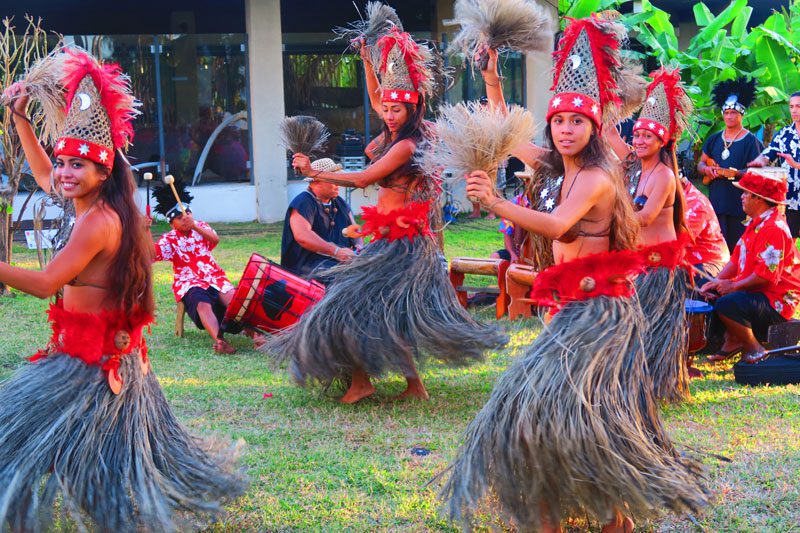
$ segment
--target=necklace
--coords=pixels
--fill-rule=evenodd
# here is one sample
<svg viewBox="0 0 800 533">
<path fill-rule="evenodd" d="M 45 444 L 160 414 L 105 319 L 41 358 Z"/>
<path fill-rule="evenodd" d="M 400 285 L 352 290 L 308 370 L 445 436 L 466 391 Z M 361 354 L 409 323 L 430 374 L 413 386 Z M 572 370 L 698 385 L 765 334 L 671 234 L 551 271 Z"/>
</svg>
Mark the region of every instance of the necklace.
<svg viewBox="0 0 800 533">
<path fill-rule="evenodd" d="M 738 137 L 745 128 L 740 128 L 735 135 L 732 140 L 728 141 L 725 138 L 725 133 L 723 130 L 721 137 L 723 142 L 724 148 L 721 154 L 722 160 L 727 160 L 731 154 L 729 149 L 732 144 L 736 141 Z"/>
<path fill-rule="evenodd" d="M 332 198 L 328 203 L 323 203 L 314 193 L 309 190 L 311 194 L 322 209 L 327 219 L 327 224 L 331 227 L 335 226 L 335 219 L 338 212 L 338 208 L 334 203 Z"/>
</svg>

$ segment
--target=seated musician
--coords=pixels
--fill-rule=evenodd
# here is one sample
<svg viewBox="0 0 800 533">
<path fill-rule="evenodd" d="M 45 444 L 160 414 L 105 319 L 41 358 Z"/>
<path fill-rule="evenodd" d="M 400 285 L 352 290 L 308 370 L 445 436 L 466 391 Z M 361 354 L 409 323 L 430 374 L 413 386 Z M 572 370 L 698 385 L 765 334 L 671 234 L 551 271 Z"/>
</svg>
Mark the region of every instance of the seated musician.
<svg viewBox="0 0 800 533">
<path fill-rule="evenodd" d="M 341 261 L 347 261 L 353 257 L 356 246 L 361 244 L 360 240 L 343 236 L 342 231 L 355 222 L 352 213 L 345 200 L 339 197 L 339 186 L 310 178 L 306 178 L 309 182 L 308 189 L 294 198 L 287 209 L 284 223 L 281 247 L 281 266 L 304 278 L 315 277 L 314 272 L 332 266 Z M 341 170 L 341 166 L 324 157 L 311 163 L 312 170 L 316 172 L 336 172 Z"/>
<path fill-rule="evenodd" d="M 701 288 L 702 293 L 716 297 L 715 311 L 725 328 L 725 341 L 719 353 L 709 357 L 710 361 L 721 361 L 740 353 L 744 362 L 753 363 L 763 360 L 765 350 L 760 342 L 765 339 L 769 326 L 791 319 L 800 300 L 800 256 L 779 205 L 785 204 L 787 185 L 785 181 L 760 174 L 757 169 L 746 173 L 735 186 L 745 191 L 741 194 L 743 210 L 751 219 L 744 234 L 735 247 L 730 261 L 713 281 L 706 282 Z"/>
<path fill-rule="evenodd" d="M 708 276 L 716 276 L 728 262 L 730 258 L 730 253 L 722 232 L 716 215 L 709 199 L 688 180 L 682 176 L 681 181 L 683 186 L 686 203 L 685 223 L 692 239 L 687 246 L 686 256 L 696 269 L 695 283 L 698 287 L 703 284 L 704 278 L 700 272 Z"/>
<path fill-rule="evenodd" d="M 218 353 L 235 353 L 235 348 L 219 336 L 220 324 L 235 291 L 225 273 L 212 256 L 211 252 L 219 242 L 219 237 L 209 224 L 194 219 L 188 203 L 193 199 L 182 181 L 177 180 L 174 184 L 182 203 L 177 203 L 170 186 L 163 185 L 155 189 L 154 194 L 156 202 L 155 211 L 167 218 L 172 229 L 160 237 L 155 246 L 155 261 L 169 261 L 173 263 L 174 279 L 172 287 L 177 302 L 183 301 L 186 313 L 198 328 L 207 331 L 214 341 L 213 348 Z"/>
</svg>

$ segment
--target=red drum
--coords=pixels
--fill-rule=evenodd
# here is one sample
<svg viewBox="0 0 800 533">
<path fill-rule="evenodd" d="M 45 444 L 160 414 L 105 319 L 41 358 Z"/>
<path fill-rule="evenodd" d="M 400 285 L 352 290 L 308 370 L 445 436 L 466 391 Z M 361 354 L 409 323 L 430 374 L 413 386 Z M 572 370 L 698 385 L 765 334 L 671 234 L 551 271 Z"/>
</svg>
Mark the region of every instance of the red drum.
<svg viewBox="0 0 800 533">
<path fill-rule="evenodd" d="M 325 287 L 318 282 L 303 279 L 289 272 L 258 254 L 254 253 L 249 260 L 239 284 L 236 289 L 232 300 L 226 311 L 222 325 L 223 332 L 227 324 L 236 323 L 245 328 L 261 332 L 274 332 L 295 324 L 301 315 L 325 295 Z"/>
</svg>

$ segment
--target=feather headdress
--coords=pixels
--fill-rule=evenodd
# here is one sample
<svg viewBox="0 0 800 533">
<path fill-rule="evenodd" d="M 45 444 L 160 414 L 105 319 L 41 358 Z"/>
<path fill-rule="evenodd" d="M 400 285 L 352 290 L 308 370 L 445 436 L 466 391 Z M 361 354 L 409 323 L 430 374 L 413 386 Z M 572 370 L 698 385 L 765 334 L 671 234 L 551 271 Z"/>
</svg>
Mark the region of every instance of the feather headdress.
<svg viewBox="0 0 800 533">
<path fill-rule="evenodd" d="M 382 101 L 387 102 L 396 102 L 416 104 L 420 99 L 420 95 L 428 98 L 435 92 L 435 80 L 432 70 L 435 63 L 434 56 L 426 43 L 419 44 L 407 33 L 394 29 L 390 33 L 382 37 L 377 41 L 376 46 L 380 51 L 380 59 L 377 69 L 381 81 Z"/>
<path fill-rule="evenodd" d="M 309 156 L 313 154 L 321 152 L 330 135 L 324 124 L 314 117 L 305 115 L 299 115 L 292 117 L 286 117 L 280 122 L 279 130 L 280 142 L 285 148 L 293 153 L 301 153 Z"/>
<path fill-rule="evenodd" d="M 395 28 L 403 32 L 403 26 L 394 8 L 377 1 L 371 1 L 366 4 L 365 10 L 366 18 L 361 18 L 360 20 L 348 23 L 347 27 L 335 27 L 333 31 L 337 39 L 344 39 L 351 43 L 357 42 L 362 38 L 368 46 L 372 46 L 383 36 L 389 33 Z"/>
<path fill-rule="evenodd" d="M 474 102 L 461 102 L 455 105 L 442 106 L 435 127 L 439 142 L 433 143 L 418 157 L 417 164 L 425 175 L 437 175 L 445 168 L 453 171 L 455 176 L 461 177 L 475 170 L 482 170 L 494 177 L 500 162 L 510 156 L 512 150 L 521 145 L 530 141 L 534 135 L 534 120 L 532 114 L 520 106 L 511 105 L 506 115 L 501 110 L 479 105 Z"/>
<path fill-rule="evenodd" d="M 561 112 L 579 113 L 588 117 L 600 129 L 604 123 L 613 124 L 626 117 L 621 113 L 629 111 L 628 106 L 623 107 L 621 83 L 631 74 L 620 58 L 620 43 L 626 31 L 622 25 L 594 15 L 590 18 L 570 20 L 554 54 L 554 77 L 552 89 L 555 94 L 551 99 L 547 114 L 547 121 L 555 114 Z"/>
<path fill-rule="evenodd" d="M 177 202 L 170 186 L 163 184 L 154 189 L 153 194 L 156 204 L 153 211 L 164 216 L 170 221 L 183 212 Z M 194 197 L 186 189 L 186 184 L 183 180 L 177 179 L 172 183 L 184 207 L 188 208 L 188 206 Z"/>
<path fill-rule="evenodd" d="M 737 79 L 724 81 L 717 84 L 712 91 L 712 97 L 714 102 L 723 112 L 729 109 L 734 109 L 743 115 L 754 99 L 756 86 L 755 80 L 743 78 Z"/>
<path fill-rule="evenodd" d="M 687 126 L 688 120 L 693 108 L 692 100 L 687 94 L 681 82 L 680 72 L 678 68 L 670 70 L 662 66 L 659 70 L 651 73 L 652 81 L 648 86 L 646 100 L 639 117 L 634 126 L 633 131 L 642 129 L 650 131 L 656 135 L 664 142 L 678 139 Z"/>
<path fill-rule="evenodd" d="M 62 64 L 63 84 L 65 90 L 66 114 L 63 130 L 55 146 L 54 154 L 86 158 L 109 168 L 113 168 L 115 150 L 126 150 L 133 138 L 132 120 L 140 113 L 137 108 L 140 104 L 131 93 L 129 78 L 124 75 L 117 64 L 101 64 L 85 51 L 72 48 L 64 48 L 65 57 Z"/>
<path fill-rule="evenodd" d="M 525 53 L 540 52 L 551 52 L 553 42 L 553 23 L 542 7 L 533 0 L 456 0 L 454 7 L 454 19 L 444 20 L 445 25 L 458 25 L 462 26 L 448 47 L 448 53 L 462 52 L 466 58 L 471 58 L 484 47 L 495 49 L 506 48 Z"/>
</svg>

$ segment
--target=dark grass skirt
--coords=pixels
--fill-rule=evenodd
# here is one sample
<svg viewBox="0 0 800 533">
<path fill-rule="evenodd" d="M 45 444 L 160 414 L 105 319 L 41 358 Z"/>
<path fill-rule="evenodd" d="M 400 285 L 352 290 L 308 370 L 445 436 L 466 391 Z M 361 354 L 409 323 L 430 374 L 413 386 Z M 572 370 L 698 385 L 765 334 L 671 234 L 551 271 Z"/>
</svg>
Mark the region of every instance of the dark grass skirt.
<svg viewBox="0 0 800 533">
<path fill-rule="evenodd" d="M 467 428 L 465 440 L 452 466 L 452 471 L 442 493 L 451 518 L 469 525 L 479 503 L 487 496 L 496 501 L 499 513 L 522 531 L 560 522 L 564 518 L 585 516 L 604 523 L 611 520 L 615 510 L 638 517 L 651 516 L 663 508 L 678 512 L 698 510 L 707 503 L 708 494 L 700 483 L 701 471 L 699 464 L 680 456 L 669 441 L 654 401 L 640 338 L 641 312 L 634 299 L 601 296 L 588 300 L 568 303 L 551 321 L 524 354 L 499 379 L 486 405 Z"/>
<path fill-rule="evenodd" d="M 233 469 L 234 450 L 214 446 L 189 435 L 173 414 L 153 372 L 143 375 L 138 354 L 123 356 L 120 371 L 124 384 L 120 395 L 114 395 L 109 388 L 104 370 L 63 354 L 55 354 L 23 367 L 0 387 L 0 531 L 47 531 L 53 528 L 52 518 L 54 503 L 59 495 L 62 512 L 76 523 L 79 530 L 161 532 L 185 528 L 189 518 L 175 515 L 184 511 L 214 516 L 222 511 L 222 503 L 243 493 L 246 486 L 243 475 Z"/>
<path fill-rule="evenodd" d="M 684 269 L 678 268 L 673 271 L 665 267 L 658 267 L 641 274 L 636 281 L 636 291 L 646 322 L 643 334 L 646 358 L 653 383 L 655 397 L 666 402 L 679 402 L 689 397 L 689 379 L 686 361 L 688 353 L 688 326 L 685 313 L 685 299 L 690 296 L 688 275 Z"/>
<path fill-rule="evenodd" d="M 301 383 L 314 379 L 326 384 L 335 379 L 347 377 L 356 369 L 362 369 L 372 376 L 380 376 L 391 370 L 410 377 L 414 375 L 413 361 L 420 363 L 429 355 L 450 364 L 464 364 L 481 359 L 486 350 L 499 348 L 505 345 L 507 338 L 496 326 L 479 323 L 459 304 L 446 272 L 446 262 L 431 238 L 418 236 L 412 240 L 405 238 L 394 240 L 380 239 L 369 244 L 352 260 L 338 265 L 325 272 L 333 281 L 327 286 L 324 298 L 302 316 L 297 324 L 270 338 L 265 348 L 281 359 L 290 359 L 293 376 Z"/>
</svg>

